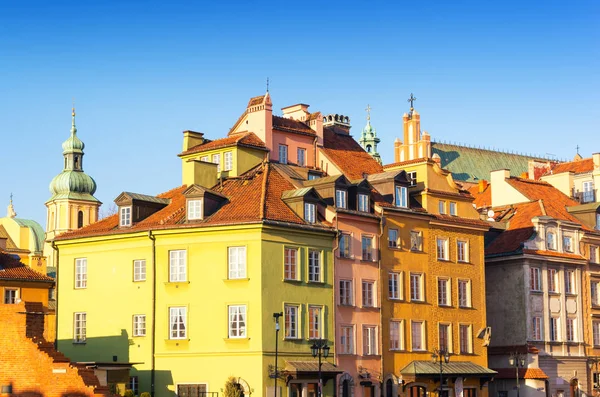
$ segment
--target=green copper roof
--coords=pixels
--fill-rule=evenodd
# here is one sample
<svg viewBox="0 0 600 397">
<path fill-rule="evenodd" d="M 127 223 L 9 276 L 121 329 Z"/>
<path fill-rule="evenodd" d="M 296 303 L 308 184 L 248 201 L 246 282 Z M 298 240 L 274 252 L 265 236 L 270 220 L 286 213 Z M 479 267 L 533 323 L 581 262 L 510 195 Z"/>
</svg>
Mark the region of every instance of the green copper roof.
<svg viewBox="0 0 600 397">
<path fill-rule="evenodd" d="M 29 227 L 34 235 L 34 242 L 35 246 L 33 251 L 37 253 L 41 253 L 43 251 L 43 247 L 45 239 L 45 234 L 44 230 L 40 224 L 32 220 L 17 218 L 12 218 L 18 225 L 22 227 Z"/>
<path fill-rule="evenodd" d="M 77 129 L 75 125 L 75 112 L 73 108 L 72 116 L 72 120 L 71 135 L 67 140 L 63 142 L 62 146 L 63 150 L 63 154 L 74 153 L 79 153 L 83 154 L 83 150 L 85 146 L 83 142 L 77 137 L 76 132 L 77 134 Z"/>
<path fill-rule="evenodd" d="M 451 171 L 455 180 L 473 182 L 484 179 L 489 180 L 491 171 L 502 169 L 509 169 L 512 176 L 519 176 L 523 173 L 528 171 L 528 160 L 549 161 L 549 159 L 533 156 L 489 150 L 457 145 L 436 142 L 432 142 L 432 154 L 438 154 L 441 159 L 441 167 Z"/>
<path fill-rule="evenodd" d="M 54 177 L 49 186 L 50 191 L 53 195 L 50 200 L 57 199 L 57 196 L 62 196 L 62 198 L 68 198 L 64 195 L 69 195 L 69 198 L 81 198 L 79 199 L 99 201 L 92 196 L 96 190 L 96 184 L 93 178 L 81 171 L 66 170 Z M 77 197 L 78 194 L 81 197 Z"/>
</svg>

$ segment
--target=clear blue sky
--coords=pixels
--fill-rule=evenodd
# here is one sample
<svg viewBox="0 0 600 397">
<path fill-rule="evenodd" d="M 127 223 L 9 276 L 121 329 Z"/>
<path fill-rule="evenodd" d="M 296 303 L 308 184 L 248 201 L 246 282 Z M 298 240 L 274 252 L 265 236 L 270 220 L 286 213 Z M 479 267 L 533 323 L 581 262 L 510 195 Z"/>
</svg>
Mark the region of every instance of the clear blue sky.
<svg viewBox="0 0 600 397">
<path fill-rule="evenodd" d="M 121 191 L 156 194 L 181 184 L 179 153 L 184 129 L 200 130 L 210 139 L 224 136 L 246 106 L 249 97 L 264 93 L 268 75 L 275 109 L 301 102 L 312 105 L 310 110 L 350 115 L 356 137 L 364 125 L 366 104 L 372 105 L 372 122 L 382 140 L 380 151 L 385 162 L 393 161 L 392 142 L 401 132 L 401 115 L 409 109 L 406 100 L 412 91 L 418 99 L 415 108 L 421 113 L 422 127 L 435 139 L 572 158 L 577 144 L 585 157 L 600 149 L 600 1 L 585 1 L 363 1 L 279 2 L 173 1 L 57 2 L 2 2 L 0 13 L 0 124 L 2 153 L 0 159 L 4 177 L 0 187 L 0 208 L 3 212 L 13 191 L 18 216 L 38 220 L 45 228 L 45 208 L 50 180 L 62 170 L 61 143 L 69 136 L 71 100 L 75 97 L 79 135 L 86 145 L 83 167 L 98 183 L 97 197 L 108 206 Z"/>
</svg>

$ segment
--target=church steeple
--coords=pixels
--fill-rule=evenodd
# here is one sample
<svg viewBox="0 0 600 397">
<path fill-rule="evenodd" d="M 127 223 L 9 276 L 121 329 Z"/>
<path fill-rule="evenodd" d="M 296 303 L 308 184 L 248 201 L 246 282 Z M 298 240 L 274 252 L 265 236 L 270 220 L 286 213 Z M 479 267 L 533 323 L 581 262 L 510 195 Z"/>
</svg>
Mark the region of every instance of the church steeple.
<svg viewBox="0 0 600 397">
<path fill-rule="evenodd" d="M 359 143 L 363 148 L 368 153 L 376 160 L 381 164 L 382 162 L 381 158 L 377 150 L 377 144 L 381 141 L 376 135 L 376 130 L 371 126 L 370 119 L 370 114 L 371 108 L 368 104 L 366 109 L 367 113 L 367 123 L 365 127 L 362 131 L 361 137 Z"/>
<path fill-rule="evenodd" d="M 15 211 L 13 204 L 13 194 L 11 193 L 10 197 L 10 201 L 8 206 L 7 209 L 7 217 L 10 218 L 14 218 L 18 215 L 17 214 Z"/>
</svg>

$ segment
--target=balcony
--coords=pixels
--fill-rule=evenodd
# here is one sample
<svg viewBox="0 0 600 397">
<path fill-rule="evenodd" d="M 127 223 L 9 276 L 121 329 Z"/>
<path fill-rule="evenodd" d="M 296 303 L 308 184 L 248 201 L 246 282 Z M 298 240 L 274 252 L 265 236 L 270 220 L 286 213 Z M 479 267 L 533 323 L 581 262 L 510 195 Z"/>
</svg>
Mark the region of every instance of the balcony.
<svg viewBox="0 0 600 397">
<path fill-rule="evenodd" d="M 574 191 L 573 194 L 573 198 L 579 202 L 580 204 L 591 203 L 596 201 L 596 189 L 592 189 L 594 190 L 584 191 L 582 192 L 578 191 Z"/>
</svg>

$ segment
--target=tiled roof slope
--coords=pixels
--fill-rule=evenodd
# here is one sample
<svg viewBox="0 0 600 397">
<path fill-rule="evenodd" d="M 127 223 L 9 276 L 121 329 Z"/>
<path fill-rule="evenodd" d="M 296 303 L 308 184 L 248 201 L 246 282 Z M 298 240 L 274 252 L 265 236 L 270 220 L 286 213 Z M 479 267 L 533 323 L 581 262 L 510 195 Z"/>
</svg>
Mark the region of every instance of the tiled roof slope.
<svg viewBox="0 0 600 397">
<path fill-rule="evenodd" d="M 441 167 L 452 172 L 454 180 L 473 182 L 478 180 L 489 179 L 490 172 L 499 169 L 509 169 L 512 175 L 520 175 L 525 172 L 528 172 L 528 160 L 549 161 L 539 157 L 522 155 L 456 145 L 436 142 L 432 142 L 432 154 L 438 154 L 441 159 Z"/>
<path fill-rule="evenodd" d="M 488 183 L 482 192 L 479 191 L 479 186 L 476 184 L 468 189 L 472 196 L 475 198 L 474 203 L 476 206 L 476 208 L 488 207 L 492 205 L 491 198 L 491 192 L 492 186 Z"/>
<path fill-rule="evenodd" d="M 547 379 L 549 378 L 542 369 L 536 368 L 518 368 L 519 374 L 519 379 Z M 515 376 L 515 368 L 495 368 L 493 369 L 498 372 L 494 379 L 510 379 L 514 380 Z"/>
<path fill-rule="evenodd" d="M 593 158 L 588 158 L 586 159 L 576 160 L 574 161 L 556 164 L 546 175 L 551 174 L 557 174 L 567 172 L 579 173 L 592 172 L 594 168 Z"/>
<path fill-rule="evenodd" d="M 35 282 L 54 283 L 53 279 L 47 276 L 37 272 L 19 261 L 19 259 L 11 255 L 1 252 L 0 253 L 0 280 L 7 280 L 22 281 Z"/>
<path fill-rule="evenodd" d="M 125 233 L 157 229 L 166 229 L 182 227 L 192 227 L 224 225 L 270 221 L 282 222 L 309 226 L 306 222 L 292 211 L 282 199 L 282 193 L 295 187 L 288 181 L 269 163 L 262 163 L 239 177 L 228 179 L 210 189 L 227 197 L 227 201 L 217 212 L 201 221 L 190 223 L 185 223 L 185 209 L 186 199 L 183 193 L 187 187 L 185 185 L 159 195 L 158 197 L 170 199 L 170 204 L 143 220 L 127 228 L 118 228 L 118 213 L 83 228 L 62 234 L 55 239 L 59 240 L 107 234 Z"/>
<path fill-rule="evenodd" d="M 242 146 L 262 149 L 266 150 L 266 146 L 258 136 L 251 132 L 246 132 L 244 133 L 234 134 L 227 137 L 211 141 L 208 141 L 202 144 L 193 147 L 179 154 L 181 156 L 197 153 L 210 150 L 232 146 Z"/>
<path fill-rule="evenodd" d="M 384 172 L 383 167 L 356 142 L 352 136 L 344 134 L 338 134 L 329 128 L 324 127 L 324 142 L 323 151 L 328 158 L 334 163 L 347 178 L 351 180 L 363 178 L 365 173 L 372 174 Z"/>
<path fill-rule="evenodd" d="M 308 125 L 300 121 L 273 115 L 272 120 L 273 129 L 290 132 L 301 133 L 311 135 L 315 135 L 315 131 L 311 129 Z"/>
</svg>

